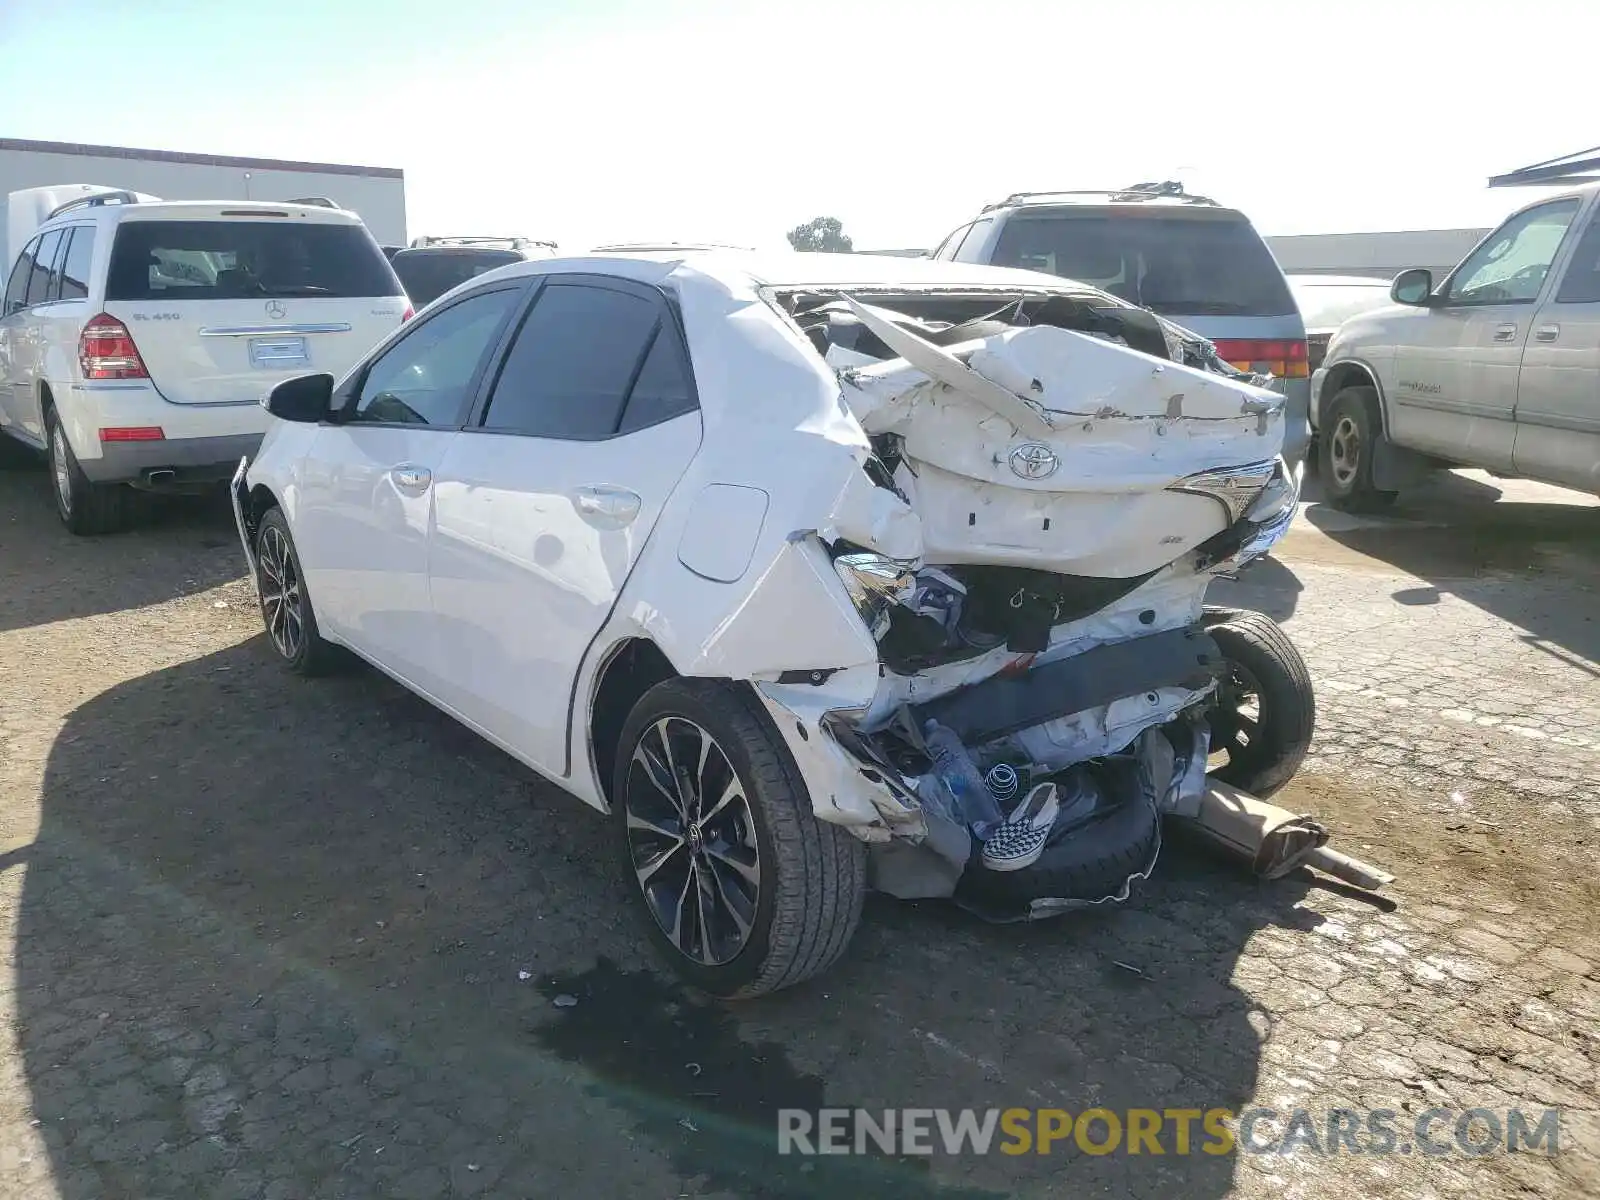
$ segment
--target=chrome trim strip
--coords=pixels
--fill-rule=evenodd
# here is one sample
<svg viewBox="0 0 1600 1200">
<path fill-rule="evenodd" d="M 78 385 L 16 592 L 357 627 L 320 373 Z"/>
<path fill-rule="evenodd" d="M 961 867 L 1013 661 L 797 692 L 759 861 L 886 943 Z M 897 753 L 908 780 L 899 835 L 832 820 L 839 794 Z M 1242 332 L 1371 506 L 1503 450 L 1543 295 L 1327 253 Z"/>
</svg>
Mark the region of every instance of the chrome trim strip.
<svg viewBox="0 0 1600 1200">
<path fill-rule="evenodd" d="M 330 323 L 263 325 L 227 327 L 202 327 L 198 334 L 203 337 L 237 337 L 351 332 L 353 326 L 349 323 Z"/>
</svg>

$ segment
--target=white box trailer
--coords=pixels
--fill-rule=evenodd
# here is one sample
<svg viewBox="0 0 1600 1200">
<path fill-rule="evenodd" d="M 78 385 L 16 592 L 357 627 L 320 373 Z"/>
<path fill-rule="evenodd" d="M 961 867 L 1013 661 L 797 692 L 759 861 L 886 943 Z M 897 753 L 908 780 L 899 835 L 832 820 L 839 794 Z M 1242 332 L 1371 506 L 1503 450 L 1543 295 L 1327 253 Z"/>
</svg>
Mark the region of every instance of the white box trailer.
<svg viewBox="0 0 1600 1200">
<path fill-rule="evenodd" d="M 406 218 L 403 170 L 392 168 L 307 162 L 0 138 L 0 198 L 22 190 L 92 181 L 96 185 L 177 200 L 227 200 L 287 201 L 321 197 L 360 215 L 379 243 L 406 245 Z M 7 268 L 20 245 L 5 246 Z M 8 243 L 16 231 L 7 230 Z"/>
</svg>

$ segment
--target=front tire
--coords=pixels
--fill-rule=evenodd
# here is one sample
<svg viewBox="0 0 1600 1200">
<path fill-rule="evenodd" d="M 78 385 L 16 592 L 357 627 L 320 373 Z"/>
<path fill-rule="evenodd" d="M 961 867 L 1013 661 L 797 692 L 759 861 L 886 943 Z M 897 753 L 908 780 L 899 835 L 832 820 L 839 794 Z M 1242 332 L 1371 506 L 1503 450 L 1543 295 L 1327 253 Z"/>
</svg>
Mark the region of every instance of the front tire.
<svg viewBox="0 0 1600 1200">
<path fill-rule="evenodd" d="M 781 738 L 747 688 L 722 681 L 674 679 L 653 687 L 635 706 L 622 732 L 613 777 L 613 809 L 624 868 L 653 945 L 680 975 L 698 989 L 719 998 L 750 998 L 796 984 L 828 968 L 845 950 L 858 924 L 866 888 L 866 848 L 856 837 L 815 817 L 808 792 Z"/>
<path fill-rule="evenodd" d="M 304 587 L 303 575 L 286 518 L 278 507 L 272 507 L 260 519 L 255 541 L 257 591 L 268 641 L 279 661 L 293 673 L 310 676 L 326 673 L 331 668 L 338 650 L 320 636 L 311 600 Z"/>
<path fill-rule="evenodd" d="M 131 523 L 136 497 L 132 489 L 123 484 L 101 484 L 90 481 L 83 472 L 73 452 L 63 424 L 52 408 L 47 417 L 48 456 L 51 484 L 57 513 L 64 526 L 74 535 L 89 536 L 122 531 Z"/>
<path fill-rule="evenodd" d="M 1223 656 L 1225 671 L 1209 716 L 1212 754 L 1226 754 L 1227 762 L 1209 773 L 1217 779 L 1264 799 L 1282 788 L 1295 775 L 1308 752 L 1315 724 L 1314 693 L 1307 665 L 1279 624 L 1264 614 L 1243 610 L 1207 610 L 1206 627 Z"/>
<path fill-rule="evenodd" d="M 1382 436 L 1378 412 L 1378 397 L 1374 387 L 1358 386 L 1343 389 L 1335 397 L 1324 428 L 1318 435 L 1318 465 L 1321 481 L 1333 505 L 1352 511 L 1372 511 L 1387 507 L 1396 500 L 1397 492 L 1375 488 L 1373 480 L 1374 453 Z"/>
</svg>

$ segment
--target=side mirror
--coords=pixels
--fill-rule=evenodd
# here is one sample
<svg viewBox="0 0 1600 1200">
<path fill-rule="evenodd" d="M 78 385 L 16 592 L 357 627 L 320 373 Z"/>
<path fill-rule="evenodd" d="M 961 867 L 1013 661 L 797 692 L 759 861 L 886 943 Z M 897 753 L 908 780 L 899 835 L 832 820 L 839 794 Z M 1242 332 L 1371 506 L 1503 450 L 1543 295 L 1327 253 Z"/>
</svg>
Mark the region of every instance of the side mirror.
<svg viewBox="0 0 1600 1200">
<path fill-rule="evenodd" d="M 1391 299 L 1398 304 L 1417 307 L 1429 307 L 1433 291 L 1433 281 L 1431 271 L 1421 268 L 1404 270 L 1393 281 L 1390 293 Z"/>
<path fill-rule="evenodd" d="M 316 423 L 329 419 L 335 378 L 330 373 L 319 373 L 288 379 L 276 385 L 268 395 L 265 405 L 268 412 L 282 420 L 303 423 Z"/>
</svg>

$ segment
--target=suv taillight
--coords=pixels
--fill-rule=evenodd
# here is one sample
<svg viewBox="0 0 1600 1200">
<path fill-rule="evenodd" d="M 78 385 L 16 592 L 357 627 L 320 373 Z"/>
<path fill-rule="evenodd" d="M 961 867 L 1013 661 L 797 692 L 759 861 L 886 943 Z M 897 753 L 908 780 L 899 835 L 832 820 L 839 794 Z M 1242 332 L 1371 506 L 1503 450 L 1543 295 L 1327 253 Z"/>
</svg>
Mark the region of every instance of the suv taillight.
<svg viewBox="0 0 1600 1200">
<path fill-rule="evenodd" d="M 403 311 L 401 318 L 402 324 L 413 318 L 415 314 L 415 310 L 413 306 L 408 303 Z"/>
<path fill-rule="evenodd" d="M 1215 343 L 1218 356 L 1241 370 L 1252 371 L 1266 371 L 1280 378 L 1301 379 L 1308 377 L 1307 343 L 1303 340 L 1217 339 Z"/>
<path fill-rule="evenodd" d="M 84 378 L 91 380 L 136 379 L 149 378 L 148 373 L 136 346 L 126 326 L 115 317 L 102 313 L 90 319 L 79 336 L 79 361 Z"/>
</svg>

